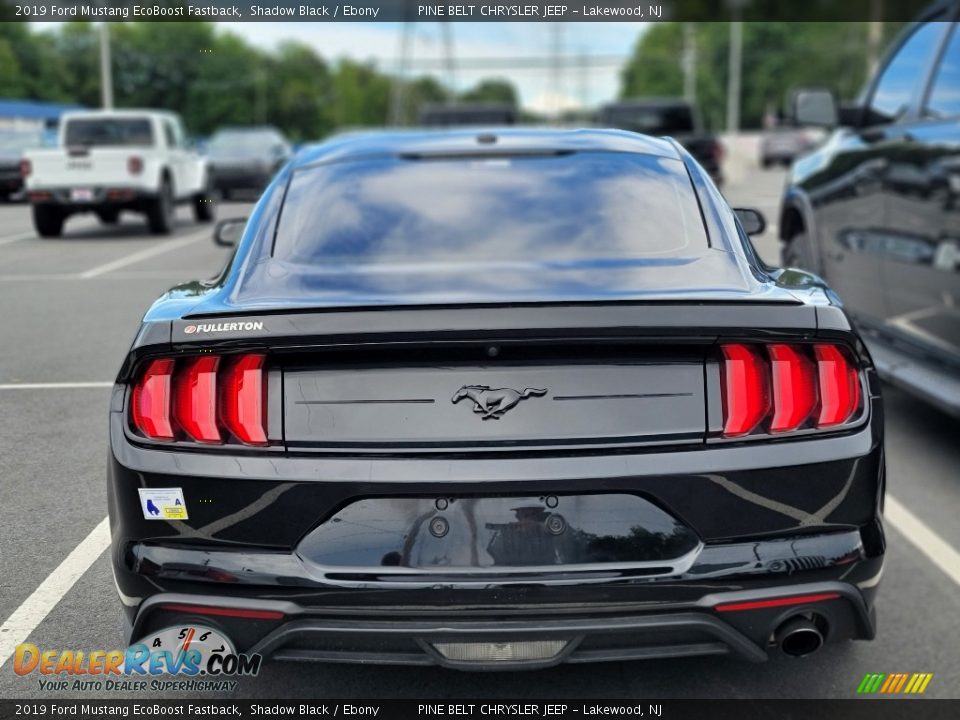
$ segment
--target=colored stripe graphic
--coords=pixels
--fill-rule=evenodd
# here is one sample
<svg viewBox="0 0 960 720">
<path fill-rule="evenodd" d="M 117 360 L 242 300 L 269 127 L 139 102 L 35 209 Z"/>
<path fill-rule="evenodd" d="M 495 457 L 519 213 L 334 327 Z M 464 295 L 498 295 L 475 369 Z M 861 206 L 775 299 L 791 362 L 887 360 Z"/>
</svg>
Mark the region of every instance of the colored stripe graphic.
<svg viewBox="0 0 960 720">
<path fill-rule="evenodd" d="M 857 688 L 857 694 L 922 694 L 933 677 L 933 673 L 867 673 L 863 678 Z"/>
</svg>

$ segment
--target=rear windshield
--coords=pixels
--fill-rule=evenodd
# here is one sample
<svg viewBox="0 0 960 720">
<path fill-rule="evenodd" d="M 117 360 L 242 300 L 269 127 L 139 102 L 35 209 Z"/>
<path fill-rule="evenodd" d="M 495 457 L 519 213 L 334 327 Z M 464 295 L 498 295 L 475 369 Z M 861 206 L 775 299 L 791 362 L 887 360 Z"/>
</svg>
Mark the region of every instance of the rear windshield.
<svg viewBox="0 0 960 720">
<path fill-rule="evenodd" d="M 99 146 L 153 146 L 153 136 L 151 122 L 146 118 L 90 118 L 68 120 L 65 131 L 65 145 L 90 147 Z"/>
<path fill-rule="evenodd" d="M 277 230 L 274 257 L 298 264 L 334 265 L 443 262 L 580 261 L 587 259 L 616 259 L 675 254 L 697 254 L 709 245 L 694 192 L 683 164 L 679 160 L 629 153 L 589 152 L 557 156 L 404 160 L 391 158 L 336 162 L 297 170 L 291 180 Z"/>
</svg>

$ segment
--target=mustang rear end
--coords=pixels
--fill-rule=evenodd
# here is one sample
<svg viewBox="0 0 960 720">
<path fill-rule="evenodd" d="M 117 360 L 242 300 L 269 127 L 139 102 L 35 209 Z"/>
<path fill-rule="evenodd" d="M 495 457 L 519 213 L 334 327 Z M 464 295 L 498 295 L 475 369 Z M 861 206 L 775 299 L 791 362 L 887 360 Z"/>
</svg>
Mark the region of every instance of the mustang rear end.
<svg viewBox="0 0 960 720">
<path fill-rule="evenodd" d="M 762 267 L 734 216 L 702 170 L 677 145 L 625 132 L 514 131 L 350 138 L 305 152 L 277 177 L 255 210 L 231 264 L 218 280 L 175 287 L 150 310 L 116 381 L 110 415 L 109 493 L 114 573 L 132 641 L 190 621 L 214 628 L 242 651 L 279 659 L 410 664 L 485 669 L 710 654 L 762 661 L 773 654 L 808 655 L 827 641 L 871 638 L 885 543 L 880 518 L 884 481 L 881 402 L 874 367 L 833 294 L 811 275 Z"/>
</svg>

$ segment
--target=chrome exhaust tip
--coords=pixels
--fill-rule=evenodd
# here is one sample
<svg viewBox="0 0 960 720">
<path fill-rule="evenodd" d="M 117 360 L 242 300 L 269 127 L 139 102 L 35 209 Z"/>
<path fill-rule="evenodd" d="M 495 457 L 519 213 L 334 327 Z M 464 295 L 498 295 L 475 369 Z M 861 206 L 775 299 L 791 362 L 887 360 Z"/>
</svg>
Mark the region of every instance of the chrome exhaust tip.
<svg viewBox="0 0 960 720">
<path fill-rule="evenodd" d="M 814 622 L 802 616 L 797 616 L 789 619 L 780 625 L 775 634 L 775 642 L 785 654 L 795 657 L 801 657 L 811 655 L 822 647 L 824 640 L 823 634 Z"/>
</svg>

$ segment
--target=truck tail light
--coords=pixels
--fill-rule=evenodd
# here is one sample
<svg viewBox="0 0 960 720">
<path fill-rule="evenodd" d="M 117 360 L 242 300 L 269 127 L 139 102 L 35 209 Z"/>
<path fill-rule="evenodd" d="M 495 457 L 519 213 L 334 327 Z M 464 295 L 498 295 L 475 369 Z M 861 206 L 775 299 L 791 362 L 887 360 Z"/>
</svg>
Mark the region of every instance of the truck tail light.
<svg viewBox="0 0 960 720">
<path fill-rule="evenodd" d="M 127 163 L 127 167 L 129 174 L 136 176 L 142 174 L 144 167 L 143 159 L 139 156 L 134 155 L 129 157 Z"/>
<path fill-rule="evenodd" d="M 245 445 L 267 445 L 266 408 L 265 356 L 260 354 L 246 354 L 236 357 L 209 355 L 180 359 L 163 358 L 151 361 L 133 386 L 131 408 L 133 426 L 144 436 L 157 441 L 182 441 L 205 444 L 223 444 L 232 438 Z"/>
<path fill-rule="evenodd" d="M 723 412 L 723 436 L 736 437 L 757 433 L 783 434 L 806 428 L 830 428 L 848 423 L 856 414 L 861 405 L 860 388 L 860 371 L 847 351 L 834 344 L 807 345 L 778 343 L 768 345 L 722 344 L 721 389 Z"/>
<path fill-rule="evenodd" d="M 31 175 L 32 171 L 32 164 L 30 160 L 26 159 L 22 159 L 20 162 L 20 173 L 21 177 L 25 178 Z"/>
</svg>

